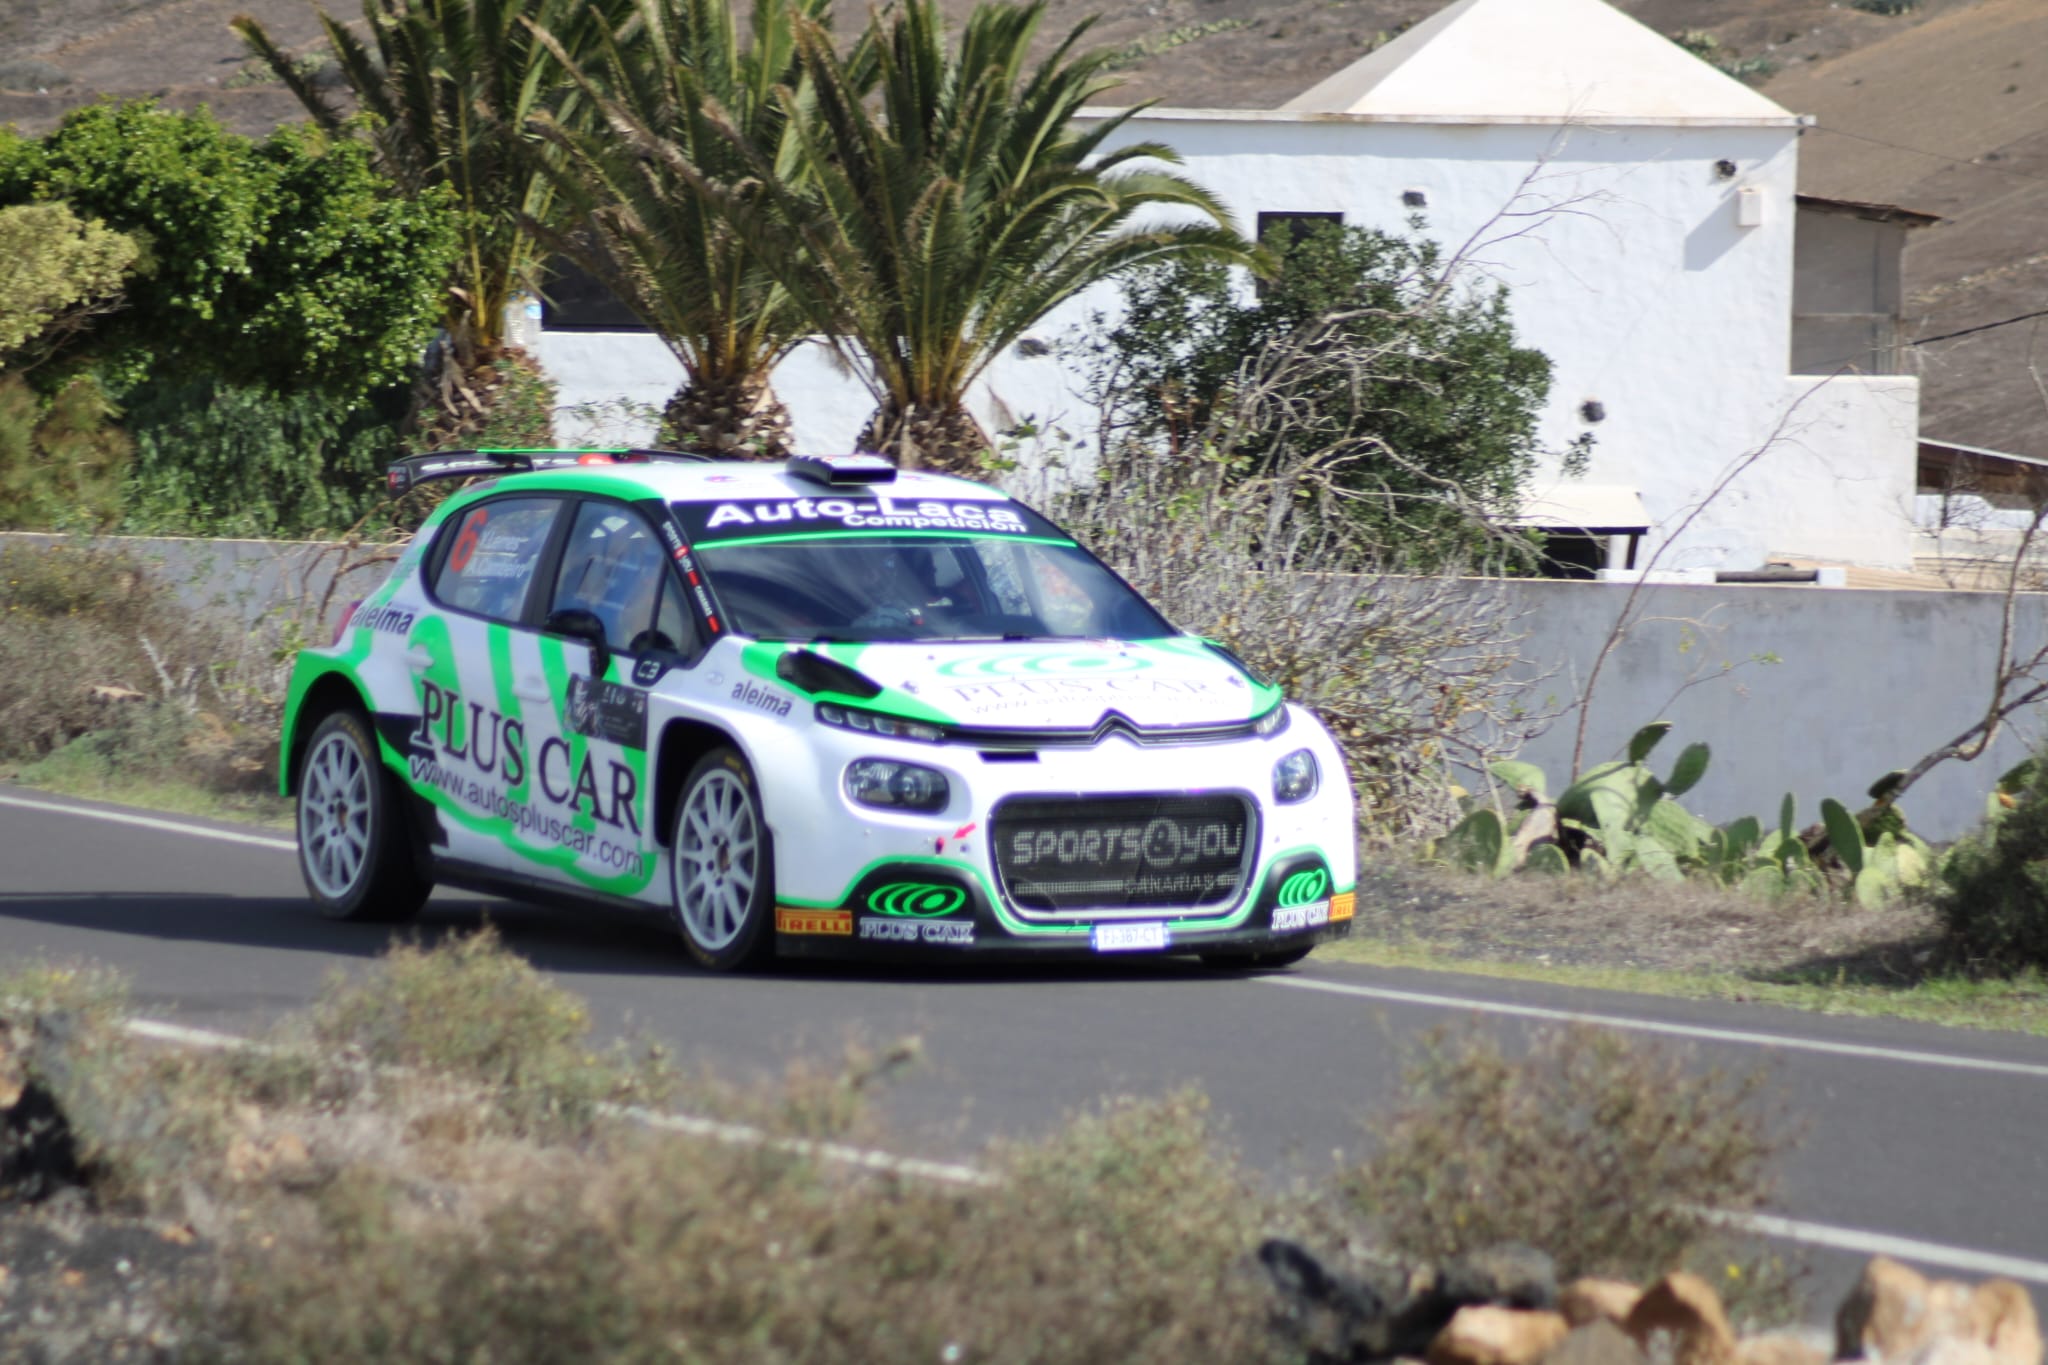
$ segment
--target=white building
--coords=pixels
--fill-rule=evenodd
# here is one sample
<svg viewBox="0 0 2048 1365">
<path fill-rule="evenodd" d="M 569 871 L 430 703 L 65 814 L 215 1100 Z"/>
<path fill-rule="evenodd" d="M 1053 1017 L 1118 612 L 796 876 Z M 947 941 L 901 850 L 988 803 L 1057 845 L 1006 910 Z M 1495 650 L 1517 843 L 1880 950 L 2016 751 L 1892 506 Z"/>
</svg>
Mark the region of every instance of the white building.
<svg viewBox="0 0 2048 1365">
<path fill-rule="evenodd" d="M 1542 439 L 1556 451 L 1587 430 L 1597 438 L 1588 473 L 1577 482 L 1541 477 L 1531 519 L 1603 530 L 1647 524 L 1639 564 L 1671 540 L 1657 567 L 1755 568 L 1771 556 L 1904 569 L 1911 561 L 1918 381 L 1889 373 L 1792 374 L 1798 117 L 1598 0 L 1459 0 L 1276 111 L 1153 108 L 1124 127 L 1123 139 L 1165 141 L 1185 157 L 1184 172 L 1219 195 L 1247 231 L 1276 215 L 1313 214 L 1398 231 L 1420 213 L 1428 234 L 1507 286 L 1520 339 L 1551 357 L 1555 376 Z M 1117 297 L 1112 287 L 1068 304 L 1026 345 L 992 365 L 977 397 L 977 414 L 991 431 L 1026 420 L 1085 433 L 1092 419 L 1058 344 Z M 665 402 L 681 371 L 651 335 L 549 328 L 539 350 L 568 403 Z M 868 393 L 818 347 L 806 347 L 777 371 L 776 386 L 793 411 L 800 448 L 846 448 L 873 405 Z M 595 434 L 562 423 L 565 440 Z"/>
</svg>

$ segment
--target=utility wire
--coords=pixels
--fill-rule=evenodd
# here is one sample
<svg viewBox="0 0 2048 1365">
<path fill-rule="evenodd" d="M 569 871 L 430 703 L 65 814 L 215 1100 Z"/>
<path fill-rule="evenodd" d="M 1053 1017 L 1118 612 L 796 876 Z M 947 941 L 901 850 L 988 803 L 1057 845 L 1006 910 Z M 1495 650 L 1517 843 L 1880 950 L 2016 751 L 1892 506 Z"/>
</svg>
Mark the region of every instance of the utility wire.
<svg viewBox="0 0 2048 1365">
<path fill-rule="evenodd" d="M 1987 163 L 1979 159 L 1962 158 L 1890 141 L 1824 124 L 1814 124 L 1815 130 L 1945 162 L 1953 165 L 1982 170 L 2010 178 L 2048 185 L 2048 177 L 2033 175 Z"/>
<path fill-rule="evenodd" d="M 1940 335 L 1910 340 L 1904 345 L 1917 347 L 2007 326 L 2032 319 L 2048 316 L 2048 308 L 2030 312 L 1996 322 L 1971 327 Z"/>
</svg>

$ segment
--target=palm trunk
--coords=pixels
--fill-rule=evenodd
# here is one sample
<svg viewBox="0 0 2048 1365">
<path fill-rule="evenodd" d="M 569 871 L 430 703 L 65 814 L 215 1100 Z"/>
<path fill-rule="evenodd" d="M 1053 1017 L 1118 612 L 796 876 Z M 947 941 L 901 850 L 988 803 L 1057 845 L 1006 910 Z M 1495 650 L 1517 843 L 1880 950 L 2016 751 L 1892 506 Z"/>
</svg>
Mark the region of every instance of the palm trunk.
<svg viewBox="0 0 2048 1365">
<path fill-rule="evenodd" d="M 886 402 L 871 417 L 859 440 L 860 449 L 889 457 L 904 469 L 922 469 L 980 479 L 987 474 L 987 459 L 993 452 L 993 444 L 974 418 L 961 407 L 902 407 Z"/>
<path fill-rule="evenodd" d="M 480 447 L 543 448 L 551 445 L 555 387 L 532 355 L 516 348 L 476 349 L 472 362 L 464 364 L 455 345 L 437 345 L 414 391 L 409 425 L 414 449 L 424 450 Z"/>
<path fill-rule="evenodd" d="M 787 409 L 774 392 L 765 375 L 751 374 L 730 378 L 687 381 L 671 399 L 662 417 L 659 442 L 679 448 L 747 458 L 779 460 L 790 454 L 791 420 Z"/>
</svg>

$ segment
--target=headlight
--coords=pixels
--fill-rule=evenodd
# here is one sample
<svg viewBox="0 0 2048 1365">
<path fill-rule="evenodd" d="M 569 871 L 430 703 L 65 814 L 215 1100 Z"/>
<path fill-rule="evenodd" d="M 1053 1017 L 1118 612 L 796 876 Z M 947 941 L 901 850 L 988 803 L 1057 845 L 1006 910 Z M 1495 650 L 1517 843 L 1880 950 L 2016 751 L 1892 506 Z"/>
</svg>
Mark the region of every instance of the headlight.
<svg viewBox="0 0 2048 1365">
<path fill-rule="evenodd" d="M 820 723 L 859 732 L 926 742 L 938 742 L 944 738 L 944 732 L 938 727 L 924 722 L 908 721 L 878 713 L 821 702 L 816 708 L 816 718 Z"/>
<path fill-rule="evenodd" d="M 844 783 L 846 792 L 856 803 L 875 808 L 927 812 L 941 810 L 949 801 L 949 785 L 944 774 L 929 768 L 877 758 L 863 758 L 851 763 L 845 771 Z"/>
<path fill-rule="evenodd" d="M 1308 749 L 1299 749 L 1277 761 L 1273 770 L 1273 787 L 1276 800 L 1284 804 L 1300 802 L 1314 795 L 1318 788 L 1319 780 L 1318 766 L 1313 754 Z"/>
<path fill-rule="evenodd" d="M 1286 703 L 1282 701 L 1274 706 L 1270 711 L 1254 721 L 1254 733 L 1261 738 L 1277 734 L 1286 728 L 1289 720 Z"/>
</svg>

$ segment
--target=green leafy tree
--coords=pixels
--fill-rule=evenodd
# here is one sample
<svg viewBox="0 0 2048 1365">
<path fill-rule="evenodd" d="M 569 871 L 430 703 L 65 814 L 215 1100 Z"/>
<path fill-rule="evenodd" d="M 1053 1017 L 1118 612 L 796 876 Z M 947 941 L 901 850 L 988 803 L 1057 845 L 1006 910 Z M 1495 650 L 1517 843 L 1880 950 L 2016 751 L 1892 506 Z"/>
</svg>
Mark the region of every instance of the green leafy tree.
<svg viewBox="0 0 2048 1365">
<path fill-rule="evenodd" d="M 445 190 L 408 199 L 374 169 L 366 149 L 301 129 L 286 129 L 259 144 L 223 129 L 206 111 L 179 114 L 139 101 L 79 109 L 42 140 L 0 144 L 0 204 L 63 204 L 137 240 L 143 251 L 124 309 L 98 321 L 89 350 L 122 394 L 144 381 L 174 383 L 203 378 L 291 391 L 315 389 L 345 403 L 410 374 L 433 328 L 440 285 L 456 243 Z"/>
<path fill-rule="evenodd" d="M 1256 292 L 1242 288 L 1220 265 L 1180 260 L 1135 275 L 1125 284 L 1125 314 L 1107 336 L 1098 376 L 1115 431 L 1165 455 L 1202 454 L 1193 446 L 1221 441 L 1249 469 L 1306 461 L 1328 471 L 1373 543 L 1408 553 L 1433 546 L 1435 561 L 1483 551 L 1497 542 L 1490 525 L 1511 514 L 1538 455 L 1537 422 L 1551 384 L 1551 364 L 1541 352 L 1517 344 L 1504 289 L 1460 288 L 1449 279 L 1439 247 L 1424 239 L 1332 223 L 1292 241 L 1276 229 L 1264 243 L 1280 267 Z M 1264 414 L 1256 430 L 1229 430 L 1234 409 Z M 1255 404 L 1242 401 L 1250 385 L 1267 390 Z"/>
<path fill-rule="evenodd" d="M 231 26 L 304 105 L 316 125 L 334 135 L 360 128 L 375 149 L 378 165 L 411 194 L 445 189 L 459 210 L 460 245 L 444 285 L 442 323 L 449 344 L 420 403 L 434 414 L 424 443 L 461 440 L 490 424 L 489 399 L 503 389 L 526 393 L 531 386 L 492 383 L 506 357 L 502 322 L 506 307 L 521 292 L 536 292 L 544 245 L 535 226 L 564 227 L 552 182 L 528 144 L 527 121 L 552 103 L 555 119 L 573 126 L 579 99 L 550 48 L 535 37 L 536 27 L 549 31 L 574 54 L 596 33 L 608 31 L 623 5 L 615 0 L 364 0 L 362 14 L 368 42 L 324 11 L 318 16 L 332 54 L 367 123 L 355 124 L 250 15 L 237 16 Z M 510 357 L 509 363 L 533 372 L 533 362 Z"/>
<path fill-rule="evenodd" d="M 789 415 L 770 387 L 771 369 L 808 333 L 806 314 L 768 270 L 748 234 L 735 230 L 691 184 L 690 169 L 727 184 L 750 174 L 745 148 L 756 149 L 780 176 L 795 177 L 800 160 L 796 123 L 809 115 L 809 99 L 797 58 L 796 21 L 824 22 L 828 0 L 753 0 L 744 41 L 735 8 L 724 0 L 635 0 L 637 27 L 623 39 L 603 33 L 575 75 L 584 94 L 603 114 L 602 128 L 571 128 L 542 112 L 536 125 L 563 156 L 551 162 L 554 184 L 583 227 L 562 246 L 666 341 L 684 367 L 685 380 L 662 416 L 662 441 L 777 457 L 787 453 Z M 542 37 L 565 63 L 570 55 L 550 34 Z M 787 102 L 777 96 L 778 86 L 795 93 Z"/>
<path fill-rule="evenodd" d="M 990 445 L 962 403 L 969 387 L 993 359 L 1059 303 L 1126 268 L 1176 257 L 1245 264 L 1253 253 L 1212 194 L 1179 175 L 1138 163 L 1178 161 L 1170 148 L 1148 142 L 1105 151 L 1134 110 L 1077 127 L 1076 112 L 1114 85 L 1105 73 L 1110 53 L 1076 54 L 1088 24 L 1077 25 L 1033 68 L 1026 62 L 1045 4 L 982 4 L 973 11 L 950 52 L 935 0 L 907 0 L 876 15 L 860 43 L 844 57 L 822 24 L 798 21 L 798 45 L 816 113 L 785 87 L 782 96 L 802 152 L 800 177 L 781 173 L 756 147 L 754 179 L 736 186 L 699 173 L 730 222 L 763 249 L 789 294 L 866 375 L 879 401 L 861 443 L 911 466 L 975 470 Z M 1171 223 L 1153 210 L 1182 210 Z"/>
<path fill-rule="evenodd" d="M 95 221 L 82 221 L 63 204 L 29 204 L 0 209 L 0 259 L 9 262 L 8 288 L 0 298 L 0 368 L 21 368 L 48 353 L 63 336 L 76 332 L 92 317 L 117 305 L 123 281 L 140 254 L 135 241 Z"/>
</svg>

